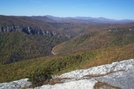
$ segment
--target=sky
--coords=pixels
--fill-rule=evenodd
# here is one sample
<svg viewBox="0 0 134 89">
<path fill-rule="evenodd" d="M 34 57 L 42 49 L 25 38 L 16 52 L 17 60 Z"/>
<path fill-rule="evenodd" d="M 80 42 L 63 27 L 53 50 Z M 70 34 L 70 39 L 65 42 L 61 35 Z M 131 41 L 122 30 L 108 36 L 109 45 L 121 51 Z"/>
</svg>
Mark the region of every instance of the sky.
<svg viewBox="0 0 134 89">
<path fill-rule="evenodd" d="M 84 17 L 92 17 L 96 18 L 101 17 L 112 19 L 120 20 L 125 19 L 133 19 L 134 21 L 134 0 L 0 0 L 0 15 L 6 15 L 23 16 L 41 16 L 50 15 L 60 17 L 75 17 L 79 16 Z"/>
</svg>

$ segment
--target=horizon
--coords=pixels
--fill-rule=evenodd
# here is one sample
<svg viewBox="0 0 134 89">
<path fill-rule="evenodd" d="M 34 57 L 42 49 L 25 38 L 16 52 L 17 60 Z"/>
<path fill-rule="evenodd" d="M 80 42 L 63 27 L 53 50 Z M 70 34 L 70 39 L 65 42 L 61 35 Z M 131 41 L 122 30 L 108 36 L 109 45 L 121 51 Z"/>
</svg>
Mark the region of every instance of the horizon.
<svg viewBox="0 0 134 89">
<path fill-rule="evenodd" d="M 12 16 L 46 16 L 48 15 L 56 17 L 64 17 L 62 18 L 69 17 L 85 17 L 100 18 L 100 17 L 109 19 L 118 20 L 134 20 L 134 11 L 133 13 L 134 8 L 133 6 L 134 0 L 98 0 L 11 0 L 13 1 L 5 0 L 1 0 L 0 7 L 0 13 L 1 15 Z"/>
<path fill-rule="evenodd" d="M 55 18 L 77 18 L 75 19 L 84 18 L 88 18 L 97 19 L 101 18 L 110 20 L 114 20 L 117 21 L 115 20 L 119 21 L 126 20 L 130 20 L 134 21 L 134 19 L 114 19 L 102 17 L 90 17 L 90 16 L 88 17 L 84 16 L 86 17 L 82 16 L 66 17 L 62 17 L 50 15 L 34 15 L 28 16 L 24 15 L 20 16 L 22 15 L 6 15 L 0 14 L 0 16 L 10 16 L 23 17 L 35 17 L 33 16 L 37 17 L 35 16 L 39 17 L 37 16 L 43 17 L 44 16 L 50 18 L 47 16 L 51 16 Z"/>
</svg>

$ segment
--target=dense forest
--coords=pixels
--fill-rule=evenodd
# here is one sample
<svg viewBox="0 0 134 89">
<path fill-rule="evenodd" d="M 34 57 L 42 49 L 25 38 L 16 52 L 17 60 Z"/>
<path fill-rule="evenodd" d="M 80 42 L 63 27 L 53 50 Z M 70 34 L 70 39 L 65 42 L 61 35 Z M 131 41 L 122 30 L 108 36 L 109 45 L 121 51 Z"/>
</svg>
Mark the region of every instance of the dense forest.
<svg viewBox="0 0 134 89">
<path fill-rule="evenodd" d="M 42 57 L 50 55 L 52 55 L 51 51 L 54 46 L 68 39 L 66 38 L 61 38 L 52 36 L 42 35 L 28 35 L 24 33 L 20 32 L 12 32 L 10 33 L 0 33 L 0 62 L 2 64 L 7 64 L 15 62 L 22 60 L 26 60 L 34 58 Z"/>
</svg>

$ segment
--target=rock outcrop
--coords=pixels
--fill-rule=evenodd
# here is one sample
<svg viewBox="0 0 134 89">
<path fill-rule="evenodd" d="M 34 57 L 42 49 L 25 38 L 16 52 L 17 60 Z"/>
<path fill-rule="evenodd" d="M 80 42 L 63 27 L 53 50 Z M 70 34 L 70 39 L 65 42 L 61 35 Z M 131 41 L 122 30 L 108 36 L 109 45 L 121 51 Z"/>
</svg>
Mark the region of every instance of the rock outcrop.
<svg viewBox="0 0 134 89">
<path fill-rule="evenodd" d="M 113 62 L 112 64 L 108 64 L 100 66 L 94 67 L 87 69 L 76 70 L 71 72 L 65 73 L 59 76 L 53 76 L 53 80 L 57 78 L 59 78 L 61 82 L 53 85 L 48 84 L 41 86 L 33 88 L 36 89 L 133 89 L 134 87 L 134 69 L 134 59 L 129 59 L 131 60 L 126 60 L 118 62 Z M 0 84 L 0 88 L 5 89 L 20 89 L 25 86 L 26 87 L 28 87 L 31 83 L 27 81 L 29 79 L 24 79 L 16 81 L 15 81 L 8 83 L 2 83 Z M 30 89 L 32 89 L 31 87 Z M 22 85 L 24 86 L 21 86 Z"/>
<path fill-rule="evenodd" d="M 63 37 L 70 38 L 73 37 L 69 35 L 64 33 L 64 34 L 61 33 L 60 35 L 60 32 L 53 31 L 49 30 L 40 29 L 36 29 L 32 27 L 26 26 L 28 27 L 14 26 L 0 26 L 0 33 L 5 32 L 11 32 L 15 31 L 19 32 L 23 32 L 27 34 L 31 34 L 33 35 L 37 34 L 40 35 L 47 35 L 52 36 Z"/>
</svg>

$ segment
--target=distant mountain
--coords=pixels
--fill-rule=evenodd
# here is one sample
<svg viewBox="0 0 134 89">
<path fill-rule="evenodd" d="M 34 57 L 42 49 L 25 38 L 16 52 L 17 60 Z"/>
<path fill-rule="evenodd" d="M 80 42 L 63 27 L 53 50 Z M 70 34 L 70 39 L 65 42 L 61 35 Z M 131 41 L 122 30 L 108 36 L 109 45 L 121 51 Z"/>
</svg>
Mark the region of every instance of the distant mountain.
<svg viewBox="0 0 134 89">
<path fill-rule="evenodd" d="M 89 24 L 89 21 L 86 21 L 84 20 L 71 17 L 56 17 L 47 15 L 47 17 L 52 19 L 56 21 L 56 22 L 63 23 L 84 23 Z"/>
<path fill-rule="evenodd" d="M 54 23 L 56 21 L 46 16 L 32 16 L 32 18 L 46 22 L 53 22 Z"/>
<path fill-rule="evenodd" d="M 48 15 L 46 17 L 50 18 L 57 21 L 66 22 L 80 23 L 86 23 L 90 24 L 93 23 L 91 24 L 100 23 L 107 24 L 105 23 L 114 24 L 121 23 L 119 24 L 128 23 L 134 22 L 134 20 L 126 20 L 128 19 L 124 20 L 119 20 L 109 19 L 102 17 L 97 18 L 87 17 L 56 17 Z"/>
<path fill-rule="evenodd" d="M 130 23 L 134 22 L 134 20 L 124 19 L 125 20 L 120 20 L 120 22 L 126 23 Z"/>
<path fill-rule="evenodd" d="M 65 18 L 62 17 L 57 17 L 49 15 L 47 15 L 45 16 L 54 20 L 60 20 Z"/>
<path fill-rule="evenodd" d="M 87 17 L 57 17 L 53 16 L 48 15 L 44 16 L 36 16 L 32 17 L 32 18 L 40 20 L 44 22 L 49 22 L 49 24 L 51 24 L 53 26 L 58 30 L 63 31 L 67 33 L 67 31 L 70 35 L 74 36 L 83 34 L 88 32 L 90 30 L 88 29 L 89 30 L 85 29 L 90 27 L 90 29 L 101 29 L 99 30 L 106 29 L 116 27 L 116 28 L 121 27 L 125 24 L 129 24 L 130 26 L 130 23 L 134 23 L 134 20 L 119 20 L 109 19 L 101 17 L 97 18 Z"/>
<path fill-rule="evenodd" d="M 49 21 L 53 21 L 52 20 L 46 17 L 41 17 L 41 19 L 39 20 L 40 17 L 37 17 L 35 20 L 35 17 L 17 16 L 0 16 L 0 32 L 6 32 L 19 31 L 23 32 L 27 34 L 39 34 L 52 36 L 65 37 L 69 37 L 73 36 L 69 33 L 65 31 L 64 32 L 60 30 L 57 30 L 60 28 L 55 27 L 54 24 L 52 24 L 48 23 L 48 19 Z"/>
</svg>

